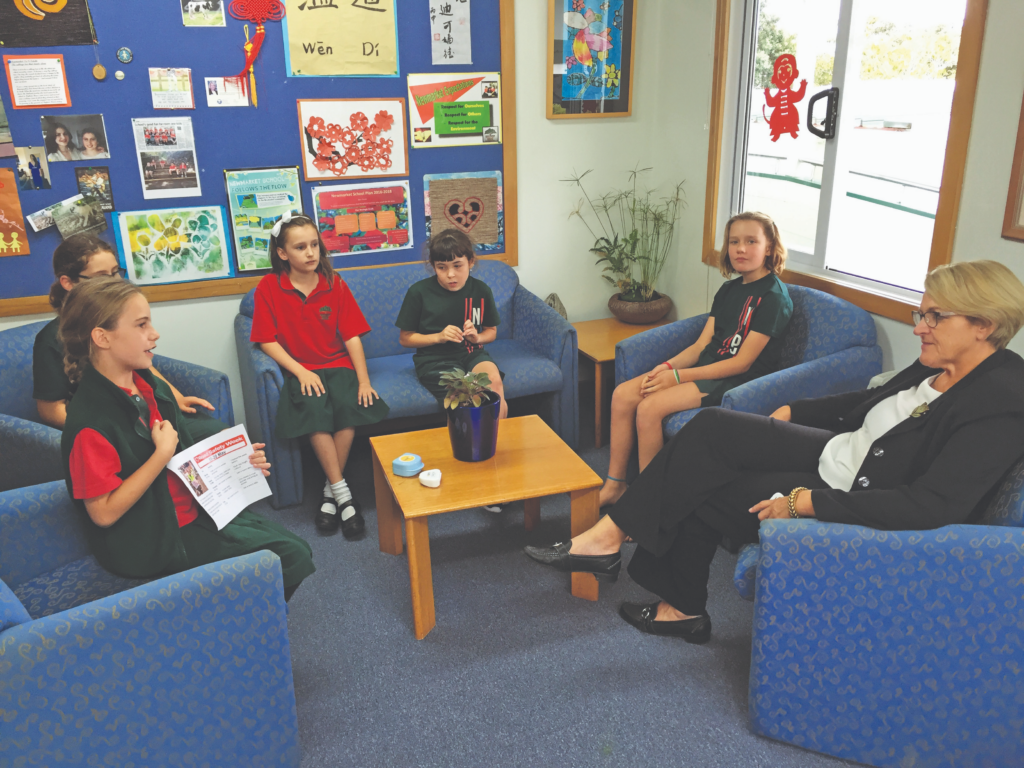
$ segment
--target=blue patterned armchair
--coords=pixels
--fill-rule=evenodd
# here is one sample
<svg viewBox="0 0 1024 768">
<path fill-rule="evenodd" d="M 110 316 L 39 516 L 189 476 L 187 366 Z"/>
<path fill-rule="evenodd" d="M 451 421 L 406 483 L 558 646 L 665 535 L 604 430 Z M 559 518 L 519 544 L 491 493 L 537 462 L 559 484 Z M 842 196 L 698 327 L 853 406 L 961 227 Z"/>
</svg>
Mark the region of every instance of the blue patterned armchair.
<svg viewBox="0 0 1024 768">
<path fill-rule="evenodd" d="M 473 274 L 490 286 L 501 316 L 496 340 L 486 348 L 506 376 L 504 384 L 507 398 L 544 394 L 546 422 L 574 449 L 578 443 L 578 384 L 577 339 L 575 329 L 540 299 L 520 285 L 515 271 L 499 261 L 479 260 Z M 394 324 L 409 285 L 428 276 L 421 263 L 343 272 L 343 276 L 373 331 L 362 338 L 369 375 L 376 391 L 390 407 L 390 419 L 443 413 L 434 398 L 416 379 L 411 352 L 399 344 L 399 331 Z M 242 301 L 234 324 L 248 429 L 253 441 L 266 442 L 268 457 L 275 469 L 268 480 L 273 492 L 272 504 L 277 508 L 301 503 L 303 488 L 300 441 L 276 439 L 274 431 L 283 378 L 279 365 L 249 341 L 254 307 L 253 290 Z"/>
<path fill-rule="evenodd" d="M 869 313 L 843 300 L 816 290 L 794 285 L 787 285 L 795 309 L 786 333 L 779 371 L 734 388 L 724 395 L 721 408 L 766 415 L 792 400 L 830 395 L 864 388 L 872 377 L 881 372 L 882 352 L 876 341 L 876 329 Z M 618 343 L 616 347 L 615 377 L 616 385 L 640 375 L 697 341 L 707 322 L 708 313 L 649 330 Z M 700 409 L 677 412 L 664 421 L 666 439 L 676 434 Z"/>
<path fill-rule="evenodd" d="M 875 766 L 929 768 L 954 765 L 960 768 L 1020 765 L 1024 751 L 1024 465 L 1023 460 L 1007 476 L 979 525 L 953 525 L 931 531 L 881 531 L 865 527 L 804 521 L 772 520 L 761 523 L 759 545 L 749 545 L 740 552 L 734 579 L 741 596 L 755 601 L 749 707 L 754 732 L 808 749 Z"/>
<path fill-rule="evenodd" d="M 0 332 L 0 491 L 42 483 L 63 478 L 60 451 L 60 431 L 41 423 L 32 394 L 32 360 L 34 340 L 39 331 L 48 321 L 40 321 Z M 202 397 L 215 406 L 214 417 L 229 425 L 235 424 L 228 377 L 224 374 L 201 366 L 156 355 L 153 363 L 167 379 L 183 393 Z"/>
<path fill-rule="evenodd" d="M 146 583 L 121 579 L 101 569 L 86 548 L 80 515 L 67 497 L 63 481 L 0 493 L 0 765 L 82 766 L 152 764 L 298 766 L 300 754 L 284 592 L 279 558 L 268 550 L 216 563 Z"/>
</svg>

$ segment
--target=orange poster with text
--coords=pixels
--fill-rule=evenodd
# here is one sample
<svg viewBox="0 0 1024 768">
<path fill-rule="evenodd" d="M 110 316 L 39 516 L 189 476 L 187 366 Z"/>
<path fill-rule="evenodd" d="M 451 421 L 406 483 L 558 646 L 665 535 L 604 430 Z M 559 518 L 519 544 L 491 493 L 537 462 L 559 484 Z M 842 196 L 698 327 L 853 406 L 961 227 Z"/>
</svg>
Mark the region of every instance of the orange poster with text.
<svg viewBox="0 0 1024 768">
<path fill-rule="evenodd" d="M 29 251 L 24 220 L 19 198 L 17 181 L 14 170 L 7 168 L 0 168 L 0 257 L 9 256 L 28 255 Z"/>
</svg>

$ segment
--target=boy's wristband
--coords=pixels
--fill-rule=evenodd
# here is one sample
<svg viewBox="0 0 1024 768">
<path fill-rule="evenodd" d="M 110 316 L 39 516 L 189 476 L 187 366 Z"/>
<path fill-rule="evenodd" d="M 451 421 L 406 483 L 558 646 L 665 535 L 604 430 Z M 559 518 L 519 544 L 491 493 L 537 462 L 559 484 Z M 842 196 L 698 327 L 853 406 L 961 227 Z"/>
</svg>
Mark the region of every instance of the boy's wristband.
<svg viewBox="0 0 1024 768">
<path fill-rule="evenodd" d="M 673 368 L 672 371 L 674 375 L 677 385 L 681 383 L 680 378 L 678 372 L 678 370 Z"/>
</svg>

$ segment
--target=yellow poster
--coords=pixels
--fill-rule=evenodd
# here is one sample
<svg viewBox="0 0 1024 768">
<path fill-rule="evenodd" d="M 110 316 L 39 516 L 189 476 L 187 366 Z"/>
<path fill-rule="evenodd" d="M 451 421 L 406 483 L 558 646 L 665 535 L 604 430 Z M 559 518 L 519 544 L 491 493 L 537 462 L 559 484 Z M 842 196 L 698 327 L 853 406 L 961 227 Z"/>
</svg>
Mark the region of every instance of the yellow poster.
<svg viewBox="0 0 1024 768">
<path fill-rule="evenodd" d="M 395 0 L 285 0 L 287 14 L 284 18 L 289 76 L 398 76 L 398 62 Z"/>
</svg>

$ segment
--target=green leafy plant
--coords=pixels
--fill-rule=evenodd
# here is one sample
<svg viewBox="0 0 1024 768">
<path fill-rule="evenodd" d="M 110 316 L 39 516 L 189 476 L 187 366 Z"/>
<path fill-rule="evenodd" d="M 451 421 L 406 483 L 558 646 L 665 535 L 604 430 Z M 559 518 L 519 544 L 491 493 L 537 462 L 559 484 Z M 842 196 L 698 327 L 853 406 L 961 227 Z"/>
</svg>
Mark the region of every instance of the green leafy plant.
<svg viewBox="0 0 1024 768">
<path fill-rule="evenodd" d="M 494 394 L 490 386 L 490 376 L 485 372 L 476 373 L 472 372 L 467 373 L 457 368 L 440 375 L 440 382 L 446 389 L 447 393 L 444 402 L 444 408 L 454 410 L 459 407 L 469 406 L 478 407 L 485 403 Z"/>
<path fill-rule="evenodd" d="M 635 169 L 629 173 L 630 186 L 624 190 L 614 190 L 599 197 L 591 197 L 582 181 L 592 170 L 562 180 L 580 186 L 584 197 L 570 214 L 582 220 L 594 238 L 594 247 L 589 250 L 599 257 L 596 263 L 603 266 L 602 275 L 606 281 L 616 287 L 625 301 L 646 302 L 658 297 L 655 284 L 666 262 L 673 237 L 675 224 L 686 203 L 683 193 L 683 182 L 679 182 L 668 197 L 654 199 L 652 190 L 637 191 L 638 176 L 650 169 Z"/>
</svg>

